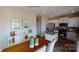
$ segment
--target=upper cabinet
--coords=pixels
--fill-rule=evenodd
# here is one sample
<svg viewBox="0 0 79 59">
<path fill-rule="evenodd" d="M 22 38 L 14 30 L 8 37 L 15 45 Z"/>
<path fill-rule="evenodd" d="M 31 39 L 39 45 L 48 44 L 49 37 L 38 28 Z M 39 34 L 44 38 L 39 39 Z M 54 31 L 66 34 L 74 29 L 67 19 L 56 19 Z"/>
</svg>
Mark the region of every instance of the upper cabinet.
<svg viewBox="0 0 79 59">
<path fill-rule="evenodd" d="M 69 18 L 68 25 L 68 27 L 79 27 L 79 17 L 72 17 L 74 18 Z"/>
<path fill-rule="evenodd" d="M 68 27 L 79 27 L 79 17 L 74 17 L 70 18 L 66 17 L 61 18 L 56 20 L 49 20 L 49 23 L 55 23 L 55 26 L 59 26 L 59 23 L 68 23 Z"/>
<path fill-rule="evenodd" d="M 59 26 L 59 23 L 68 23 L 68 18 L 66 17 L 64 17 L 59 19 L 53 20 L 49 20 L 49 23 L 55 23 L 55 26 Z"/>
<path fill-rule="evenodd" d="M 49 20 L 49 23 L 55 23 L 55 26 L 59 26 L 59 20 Z"/>
<path fill-rule="evenodd" d="M 59 23 L 68 23 L 68 17 L 64 17 L 59 19 Z"/>
</svg>

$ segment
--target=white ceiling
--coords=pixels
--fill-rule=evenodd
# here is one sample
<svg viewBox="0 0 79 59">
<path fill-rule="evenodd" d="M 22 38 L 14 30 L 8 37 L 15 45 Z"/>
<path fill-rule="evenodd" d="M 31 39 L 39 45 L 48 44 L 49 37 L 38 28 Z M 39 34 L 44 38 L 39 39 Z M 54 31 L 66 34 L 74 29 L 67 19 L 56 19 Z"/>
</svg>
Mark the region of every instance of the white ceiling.
<svg viewBox="0 0 79 59">
<path fill-rule="evenodd" d="M 35 13 L 33 14 L 40 15 L 38 14 L 42 15 L 53 16 L 59 15 L 63 15 L 67 14 L 72 13 L 72 10 L 75 12 L 79 11 L 79 7 L 77 6 L 43 6 L 39 7 L 40 6 L 36 7 L 19 7 L 17 8 L 26 12 Z M 43 14 L 43 12 L 44 11 L 47 13 Z"/>
<path fill-rule="evenodd" d="M 35 7 L 23 6 L 18 6 L 14 7 L 8 7 L 10 8 L 14 8 L 12 9 L 16 8 L 18 10 L 23 11 L 27 13 L 28 12 L 36 15 L 40 15 L 51 16 L 63 15 L 67 14 L 72 13 L 72 11 L 76 12 L 79 11 L 79 7 L 77 6 L 39 6 L 37 7 L 33 6 Z M 47 13 L 43 14 L 43 11 Z"/>
</svg>

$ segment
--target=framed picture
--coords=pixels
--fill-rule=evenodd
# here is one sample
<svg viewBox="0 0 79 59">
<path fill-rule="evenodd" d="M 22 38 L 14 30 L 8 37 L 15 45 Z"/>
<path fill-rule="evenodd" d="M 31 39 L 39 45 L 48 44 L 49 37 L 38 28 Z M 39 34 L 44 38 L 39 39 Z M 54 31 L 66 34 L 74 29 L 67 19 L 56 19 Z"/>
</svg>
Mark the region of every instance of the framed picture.
<svg viewBox="0 0 79 59">
<path fill-rule="evenodd" d="M 12 21 L 12 29 L 15 30 L 20 29 L 20 21 Z"/>
<path fill-rule="evenodd" d="M 23 21 L 23 29 L 27 29 L 29 26 L 28 27 L 28 22 L 27 21 Z"/>
<path fill-rule="evenodd" d="M 14 23 L 14 29 L 20 29 L 20 22 L 16 21 Z"/>
</svg>

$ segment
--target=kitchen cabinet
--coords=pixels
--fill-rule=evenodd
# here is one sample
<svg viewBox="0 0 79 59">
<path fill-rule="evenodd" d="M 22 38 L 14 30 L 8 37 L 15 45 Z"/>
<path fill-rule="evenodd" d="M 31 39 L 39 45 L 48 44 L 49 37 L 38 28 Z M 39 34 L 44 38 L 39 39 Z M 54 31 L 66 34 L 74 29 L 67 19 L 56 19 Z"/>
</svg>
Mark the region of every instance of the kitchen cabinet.
<svg viewBox="0 0 79 59">
<path fill-rule="evenodd" d="M 77 32 L 67 32 L 67 39 L 75 41 L 77 40 L 77 37 L 75 36 L 77 36 L 76 33 Z"/>
<path fill-rule="evenodd" d="M 45 34 L 45 39 L 49 41 L 51 41 L 51 43 L 48 43 L 46 50 L 46 52 L 52 52 L 54 48 L 54 46 L 58 39 L 58 33 L 56 32 L 49 32 Z"/>
<path fill-rule="evenodd" d="M 58 33 L 57 32 L 53 33 L 55 32 L 49 32 L 45 34 L 45 39 L 49 41 L 53 41 L 55 39 L 57 42 L 58 38 Z"/>
<path fill-rule="evenodd" d="M 79 17 L 73 17 L 71 18 L 65 17 L 62 18 L 54 20 L 49 20 L 49 23 L 55 23 L 55 26 L 59 26 L 59 23 L 68 23 L 68 27 L 79 27 Z"/>
<path fill-rule="evenodd" d="M 79 25 L 79 18 L 77 17 L 72 17 L 74 18 L 70 18 L 68 22 L 68 27 L 78 27 Z"/>
<path fill-rule="evenodd" d="M 49 23 L 55 23 L 55 26 L 59 26 L 59 20 L 49 20 L 48 24 Z"/>
</svg>

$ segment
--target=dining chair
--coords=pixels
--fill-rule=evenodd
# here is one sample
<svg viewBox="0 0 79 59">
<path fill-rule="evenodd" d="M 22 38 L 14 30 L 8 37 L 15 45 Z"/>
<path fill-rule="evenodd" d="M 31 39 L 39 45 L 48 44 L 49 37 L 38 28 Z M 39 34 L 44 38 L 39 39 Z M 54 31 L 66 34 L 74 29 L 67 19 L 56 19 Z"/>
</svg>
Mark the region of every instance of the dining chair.
<svg viewBox="0 0 79 59">
<path fill-rule="evenodd" d="M 49 43 L 48 44 L 46 48 L 46 52 L 53 52 L 54 47 L 57 40 L 54 39 L 54 40 Z"/>
</svg>

